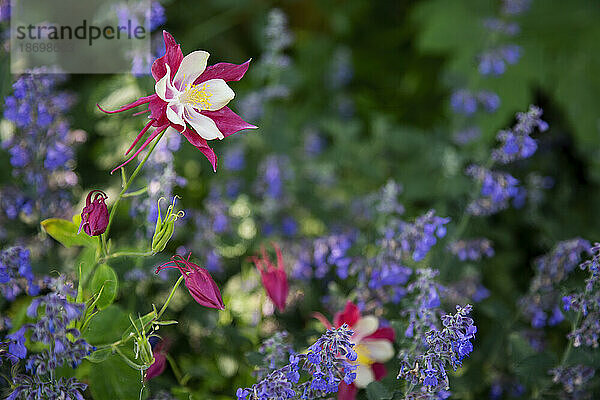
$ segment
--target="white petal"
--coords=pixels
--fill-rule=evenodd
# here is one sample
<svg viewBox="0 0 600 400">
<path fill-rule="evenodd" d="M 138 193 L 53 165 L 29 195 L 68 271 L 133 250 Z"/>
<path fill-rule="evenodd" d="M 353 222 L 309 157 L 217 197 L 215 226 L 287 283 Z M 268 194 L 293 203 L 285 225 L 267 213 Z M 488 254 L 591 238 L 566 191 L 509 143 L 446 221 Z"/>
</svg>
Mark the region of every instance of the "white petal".
<svg viewBox="0 0 600 400">
<path fill-rule="evenodd" d="M 209 57 L 209 53 L 205 51 L 194 51 L 183 58 L 173 80 L 174 87 L 182 91 L 186 88 L 185 87 L 192 84 L 204 71 L 206 69 L 207 61 Z"/>
<path fill-rule="evenodd" d="M 354 335 L 352 339 L 353 343 L 358 343 L 365 337 L 372 334 L 378 329 L 379 323 L 378 319 L 375 316 L 369 315 L 361 318 L 357 322 L 352 328 Z"/>
<path fill-rule="evenodd" d="M 166 115 L 169 121 L 170 121 L 175 124 L 180 125 L 184 127 L 186 126 L 183 117 L 183 106 L 180 104 L 169 104 L 166 109 Z"/>
<path fill-rule="evenodd" d="M 360 345 L 364 346 L 368 351 L 368 357 L 377 362 L 383 363 L 389 361 L 395 354 L 393 346 L 391 342 L 387 340 L 377 339 L 371 340 L 363 340 Z"/>
<path fill-rule="evenodd" d="M 175 127 L 169 126 L 165 132 L 165 135 L 163 136 L 168 136 L 177 133 L 181 133 L 174 128 Z"/>
<path fill-rule="evenodd" d="M 223 133 L 220 132 L 216 125 L 214 121 L 208 117 L 201 114 L 190 106 L 185 106 L 184 115 L 183 117 L 200 136 L 206 140 L 223 139 L 224 137 Z"/>
<path fill-rule="evenodd" d="M 167 87 L 168 83 L 170 86 L 170 68 L 168 64 L 165 64 L 166 70 L 166 72 L 164 76 L 156 82 L 155 87 L 155 91 L 159 97 L 160 98 L 165 101 L 169 101 L 170 98 L 167 98 Z"/>
<path fill-rule="evenodd" d="M 366 387 L 367 385 L 375 380 L 374 374 L 370 366 L 358 365 L 356 372 L 357 376 L 354 382 L 357 387 L 362 388 Z"/>
<path fill-rule="evenodd" d="M 207 106 L 202 106 L 203 110 L 215 111 L 220 109 L 227 105 L 235 96 L 235 94 L 231 88 L 227 85 L 223 79 L 210 79 L 198 85 L 199 90 L 207 94 Z"/>
</svg>

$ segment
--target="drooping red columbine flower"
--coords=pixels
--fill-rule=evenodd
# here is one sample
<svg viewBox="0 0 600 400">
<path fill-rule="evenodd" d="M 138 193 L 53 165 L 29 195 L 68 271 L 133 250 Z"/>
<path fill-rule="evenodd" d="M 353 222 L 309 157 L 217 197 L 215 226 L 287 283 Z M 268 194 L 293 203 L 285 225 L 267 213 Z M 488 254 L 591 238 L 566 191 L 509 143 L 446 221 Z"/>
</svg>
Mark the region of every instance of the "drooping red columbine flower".
<svg viewBox="0 0 600 400">
<path fill-rule="evenodd" d="M 251 257 L 261 275 L 261 279 L 264 287 L 269 297 L 278 309 L 282 312 L 284 311 L 289 288 L 288 287 L 287 277 L 284 265 L 281 251 L 277 244 L 273 243 L 273 247 L 275 248 L 277 259 L 277 266 L 275 267 L 270 260 L 264 247 L 261 247 L 262 256 L 262 260 L 256 256 Z"/>
<path fill-rule="evenodd" d="M 204 51 L 195 51 L 184 57 L 179 45 L 169 32 L 163 31 L 165 46 L 165 55 L 154 62 L 150 70 L 156 82 L 154 94 L 143 97 L 114 111 L 106 111 L 98 105 L 101 111 L 108 113 L 119 113 L 148 103 L 148 109 L 134 115 L 150 112 L 149 121 L 136 138 L 126 153 L 127 155 L 150 128 L 154 126 L 154 130 L 136 152 L 125 162 L 116 168 L 111 173 L 130 162 L 156 137 L 170 127 L 184 135 L 188 141 L 204 154 L 211 163 L 216 173 L 217 157 L 206 140 L 222 139 L 244 129 L 254 129 L 258 127 L 246 122 L 226 106 L 235 94 L 225 82 L 239 81 L 245 74 L 249 66 L 250 60 L 242 64 L 220 63 L 207 67 L 208 53 Z"/>
<path fill-rule="evenodd" d="M 78 233 L 83 229 L 85 233 L 91 236 L 98 236 L 105 232 L 109 221 L 109 213 L 105 201 L 108 197 L 103 191 L 97 190 L 92 190 L 88 195 L 86 199 L 86 204 L 81 213 L 81 221 Z"/>
<path fill-rule="evenodd" d="M 383 363 L 389 361 L 395 354 L 393 346 L 395 331 L 390 327 L 380 327 L 378 318 L 372 315 L 361 316 L 358 306 L 348 301 L 343 311 L 335 314 L 334 321 L 336 329 L 346 323 L 354 333 L 351 340 L 355 345 L 354 349 L 357 353 L 356 368 L 357 379 L 350 385 L 342 381 L 339 386 L 337 400 L 355 400 L 358 388 L 363 388 L 373 381 L 382 379 L 387 372 Z M 323 323 L 328 329 L 333 325 L 320 313 L 313 313 L 314 317 Z"/>
<path fill-rule="evenodd" d="M 172 260 L 158 267 L 156 273 L 168 268 L 177 268 L 184 277 L 186 286 L 191 295 L 197 303 L 204 306 L 221 310 L 225 309 L 219 289 L 207 270 L 189 261 L 191 252 L 186 259 L 178 255 L 173 256 Z"/>
<path fill-rule="evenodd" d="M 170 346 L 170 342 L 167 340 L 162 340 L 155 344 L 152 350 L 153 355 L 154 359 L 154 363 L 145 371 L 144 379 L 147 381 L 156 377 L 162 374 L 166 368 L 166 364 L 167 360 L 166 355 Z"/>
</svg>

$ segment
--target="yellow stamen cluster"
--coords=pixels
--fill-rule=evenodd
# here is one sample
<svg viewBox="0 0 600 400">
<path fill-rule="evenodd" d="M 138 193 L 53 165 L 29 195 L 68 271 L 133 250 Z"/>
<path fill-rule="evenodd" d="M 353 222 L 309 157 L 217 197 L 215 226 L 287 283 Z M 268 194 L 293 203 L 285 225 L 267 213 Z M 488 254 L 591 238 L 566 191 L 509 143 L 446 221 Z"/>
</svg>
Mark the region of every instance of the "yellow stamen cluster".
<svg viewBox="0 0 600 400">
<path fill-rule="evenodd" d="M 193 85 L 189 84 L 184 91 L 180 98 L 180 102 L 190 104 L 197 108 L 204 110 L 209 109 L 213 104 L 209 101 L 212 94 L 208 91 L 206 86 L 201 84 L 197 85 Z"/>
<path fill-rule="evenodd" d="M 364 345 L 359 344 L 355 346 L 354 350 L 356 351 L 357 355 L 357 359 L 356 364 L 368 366 L 372 365 L 375 361 L 371 358 L 371 355 L 369 349 Z"/>
</svg>

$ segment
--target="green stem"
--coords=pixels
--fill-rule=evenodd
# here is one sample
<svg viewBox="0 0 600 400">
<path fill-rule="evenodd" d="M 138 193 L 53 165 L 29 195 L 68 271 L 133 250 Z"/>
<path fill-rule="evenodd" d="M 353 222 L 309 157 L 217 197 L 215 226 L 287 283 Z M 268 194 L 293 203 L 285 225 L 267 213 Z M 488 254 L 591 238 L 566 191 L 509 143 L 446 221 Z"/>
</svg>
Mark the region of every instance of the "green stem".
<svg viewBox="0 0 600 400">
<path fill-rule="evenodd" d="M 154 321 L 160 320 L 160 318 L 166 310 L 174 295 L 177 289 L 186 276 L 182 275 L 180 277 L 173 287 L 167 299 L 162 307 L 156 316 L 146 324 L 143 328 L 145 333 L 147 328 L 152 325 Z M 110 344 L 105 345 L 97 346 L 97 349 L 100 350 L 106 348 L 111 348 L 118 349 L 118 346 L 126 343 L 132 338 L 131 334 L 124 339 L 121 339 Z"/>
<path fill-rule="evenodd" d="M 133 192 L 124 193 L 122 197 L 133 197 L 147 192 L 149 188 L 145 187 Z"/>
<path fill-rule="evenodd" d="M 117 209 L 120 201 L 126 193 L 130 186 L 133 181 L 137 176 L 146 162 L 158 143 L 161 139 L 165 132 L 162 132 L 153 143 L 148 152 L 142 161 L 138 165 L 123 187 L 122 191 L 119 194 L 113 205 L 112 205 L 109 217 L 109 221 L 104 235 L 107 238 Z"/>
<path fill-rule="evenodd" d="M 102 235 L 99 235 L 98 238 L 98 244 L 96 256 L 96 259 L 99 259 L 103 254 L 104 248 Z"/>
<path fill-rule="evenodd" d="M 127 251 L 124 251 L 120 252 L 116 252 L 112 254 L 108 255 L 104 257 L 99 260 L 101 263 L 105 262 L 110 259 L 124 257 L 148 257 L 154 255 L 154 252 L 151 251 L 143 252 Z"/>
<path fill-rule="evenodd" d="M 160 310 L 155 319 L 156 320 L 160 320 L 160 319 L 162 315 L 166 310 L 174 295 L 178 287 L 184 279 L 185 275 L 182 274 L 178 280 L 173 287 L 166 301 L 163 306 Z"/>
<path fill-rule="evenodd" d="M 573 341 L 569 340 L 567 347 L 563 353 L 560 364 L 558 365 L 561 366 L 561 367 L 565 365 L 568 359 L 573 347 Z M 576 319 L 572 325 L 571 331 L 573 331 L 578 328 L 577 327 L 581 321 L 583 315 L 581 311 L 579 311 L 577 315 Z"/>
<path fill-rule="evenodd" d="M 167 353 L 166 357 L 176 378 L 176 379 L 180 386 L 185 386 L 185 382 L 183 382 L 183 378 L 181 372 L 172 356 L 168 354 Z"/>
<path fill-rule="evenodd" d="M 114 347 L 115 350 L 128 365 L 134 369 L 142 371 L 146 369 L 144 365 L 141 365 L 134 362 L 121 351 L 118 347 Z"/>
</svg>

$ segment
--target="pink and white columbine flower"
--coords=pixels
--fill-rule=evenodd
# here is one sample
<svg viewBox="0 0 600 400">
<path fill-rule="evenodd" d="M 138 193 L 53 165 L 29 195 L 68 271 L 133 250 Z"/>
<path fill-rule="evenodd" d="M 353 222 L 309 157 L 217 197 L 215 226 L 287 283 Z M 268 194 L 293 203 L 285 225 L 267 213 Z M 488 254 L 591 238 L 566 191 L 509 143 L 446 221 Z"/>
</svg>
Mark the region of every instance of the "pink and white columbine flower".
<svg viewBox="0 0 600 400">
<path fill-rule="evenodd" d="M 195 51 L 184 57 L 179 45 L 168 32 L 163 31 L 165 46 L 165 55 L 154 61 L 151 71 L 156 82 L 154 94 L 143 97 L 114 111 L 106 111 L 98 105 L 101 111 L 111 114 L 125 111 L 147 103 L 148 109 L 134 115 L 150 112 L 149 121 L 136 138 L 125 154 L 129 154 L 134 147 L 151 127 L 156 128 L 135 153 L 125 162 L 116 168 L 111 173 L 130 162 L 161 133 L 171 128 L 185 136 L 188 141 L 204 154 L 211 163 L 216 173 L 217 156 L 207 142 L 207 140 L 222 139 L 244 129 L 254 129 L 258 127 L 246 122 L 226 106 L 234 97 L 234 93 L 226 82 L 240 80 L 249 68 L 250 59 L 242 64 L 220 63 L 207 67 L 208 53 L 204 51 Z"/>
<path fill-rule="evenodd" d="M 355 400 L 358 388 L 364 388 L 373 381 L 382 379 L 387 372 L 383 363 L 392 359 L 395 353 L 393 346 L 395 331 L 390 327 L 380 327 L 378 318 L 372 315 L 361 316 L 359 308 L 349 300 L 343 311 L 338 313 L 334 316 L 334 322 L 336 329 L 346 323 L 354 333 L 350 341 L 355 344 L 354 349 L 358 355 L 355 363 L 357 367 L 356 371 L 357 376 L 355 381 L 349 385 L 342 381 L 339 386 L 337 400 Z M 331 323 L 319 312 L 313 315 L 328 328 L 332 327 Z"/>
</svg>

